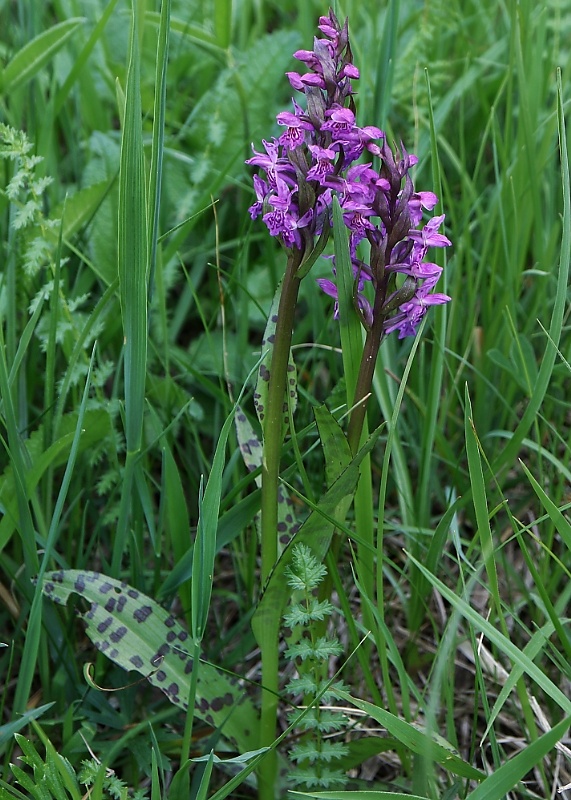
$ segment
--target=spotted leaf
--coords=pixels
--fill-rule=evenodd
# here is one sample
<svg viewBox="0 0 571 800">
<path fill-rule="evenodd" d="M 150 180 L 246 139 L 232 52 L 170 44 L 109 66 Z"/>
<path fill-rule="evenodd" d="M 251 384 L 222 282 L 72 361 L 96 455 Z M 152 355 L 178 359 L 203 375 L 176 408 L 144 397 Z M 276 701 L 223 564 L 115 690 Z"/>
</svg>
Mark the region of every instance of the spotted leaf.
<svg viewBox="0 0 571 800">
<path fill-rule="evenodd" d="M 235 417 L 236 431 L 241 454 L 247 469 L 251 472 L 262 467 L 263 448 L 249 420 L 241 408 L 237 407 Z M 299 526 L 295 518 L 293 502 L 284 487 L 281 484 L 278 488 L 278 522 L 279 542 L 281 547 L 286 546 L 296 532 Z M 257 486 L 261 488 L 261 475 L 256 475 L 255 480 Z"/>
<path fill-rule="evenodd" d="M 110 659 L 125 670 L 134 670 L 147 678 L 149 682 L 163 691 L 170 701 L 184 709 L 188 708 L 189 692 L 193 661 L 189 651 L 192 647 L 190 636 L 175 618 L 153 600 L 127 584 L 95 572 L 72 570 L 60 570 L 46 575 L 42 581 L 42 592 L 56 603 L 65 605 L 73 592 L 90 602 L 90 610 L 81 615 L 87 626 L 87 634 L 96 647 Z M 199 665 L 195 714 L 209 724 L 222 730 L 225 735 L 236 743 L 241 753 L 258 747 L 258 717 L 253 705 L 245 694 L 238 681 L 219 671 L 212 665 L 202 661 Z"/>
<path fill-rule="evenodd" d="M 281 295 L 281 283 L 277 289 L 270 310 L 262 342 L 262 350 L 263 356 L 258 371 L 258 377 L 254 393 L 254 403 L 257 415 L 263 430 L 265 416 L 273 350 L 279 303 Z M 297 376 L 295 364 L 290 351 L 286 384 L 286 391 L 287 395 L 284 399 L 283 418 L 284 431 L 288 426 L 290 412 L 293 414 L 297 405 Z"/>
</svg>

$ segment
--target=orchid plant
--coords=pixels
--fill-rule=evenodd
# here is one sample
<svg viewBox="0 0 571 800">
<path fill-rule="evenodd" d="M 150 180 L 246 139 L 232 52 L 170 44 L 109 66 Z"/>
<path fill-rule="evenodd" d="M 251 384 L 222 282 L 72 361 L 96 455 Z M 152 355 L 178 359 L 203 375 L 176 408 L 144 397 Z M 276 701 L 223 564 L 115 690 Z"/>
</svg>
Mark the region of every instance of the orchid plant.
<svg viewBox="0 0 571 800">
<path fill-rule="evenodd" d="M 303 105 L 293 99 L 293 111 L 279 112 L 276 122 L 285 129 L 279 137 L 263 141 L 263 151 L 256 151 L 246 163 L 261 170 L 253 179 L 256 200 L 249 210 L 253 220 L 261 216 L 270 234 L 281 242 L 287 255 L 275 328 L 263 422 L 264 455 L 262 470 L 261 540 L 261 581 L 265 585 L 278 559 L 277 513 L 280 457 L 284 434 L 283 418 L 294 315 L 300 283 L 323 252 L 333 227 L 333 206 L 338 202 L 347 231 L 353 279 L 353 305 L 366 333 L 347 433 L 351 453 L 356 454 L 361 441 L 369 396 L 380 346 L 386 335 L 414 336 L 430 306 L 447 303 L 451 297 L 434 291 L 443 269 L 428 259 L 429 248 L 450 246 L 450 240 L 440 231 L 445 215 L 438 215 L 423 223 L 424 211 L 434 210 L 439 200 L 432 191 L 416 191 L 410 172 L 418 160 L 403 147 L 392 149 L 384 132 L 374 126 L 357 126 L 353 82 L 360 77 L 350 47 L 347 19 L 342 26 L 331 9 L 327 16 L 320 17 L 318 26 L 322 38 L 315 38 L 313 51 L 299 50 L 293 54 L 308 69 L 305 73 L 287 72 L 292 89 L 306 97 Z M 275 739 L 277 704 L 277 630 L 274 644 L 262 648 L 262 747 Z M 333 279 L 317 279 L 321 289 L 335 300 L 335 317 L 339 316 L 337 266 L 333 257 Z M 260 797 L 271 797 L 274 767 L 269 756 L 260 774 Z"/>
</svg>

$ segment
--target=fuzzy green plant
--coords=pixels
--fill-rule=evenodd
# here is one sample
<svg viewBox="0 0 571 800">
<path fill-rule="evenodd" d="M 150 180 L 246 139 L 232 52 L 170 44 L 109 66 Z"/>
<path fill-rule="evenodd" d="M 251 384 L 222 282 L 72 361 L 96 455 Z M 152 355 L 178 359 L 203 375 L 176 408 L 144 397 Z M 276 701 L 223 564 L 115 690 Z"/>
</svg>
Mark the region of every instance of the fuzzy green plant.
<svg viewBox="0 0 571 800">
<path fill-rule="evenodd" d="M 295 787 L 305 789 L 323 788 L 328 789 L 343 788 L 346 778 L 338 763 L 348 752 L 347 745 L 333 738 L 348 726 L 348 717 L 331 707 L 340 692 L 347 689 L 341 681 L 330 682 L 328 674 L 330 659 L 342 655 L 343 648 L 336 636 L 318 635 L 317 626 L 334 613 L 336 608 L 327 600 L 319 600 L 316 591 L 326 576 L 327 570 L 317 559 L 308 546 L 300 544 L 293 547 L 291 565 L 284 571 L 287 582 L 293 591 L 291 604 L 283 620 L 293 633 L 285 656 L 296 665 L 297 675 L 286 685 L 286 691 L 294 700 L 303 697 L 303 705 L 312 707 L 299 720 L 297 727 L 300 738 L 290 751 L 289 757 L 297 766 L 288 778 Z M 289 722 L 294 723 L 299 716 L 299 711 L 295 709 L 289 713 Z"/>
</svg>

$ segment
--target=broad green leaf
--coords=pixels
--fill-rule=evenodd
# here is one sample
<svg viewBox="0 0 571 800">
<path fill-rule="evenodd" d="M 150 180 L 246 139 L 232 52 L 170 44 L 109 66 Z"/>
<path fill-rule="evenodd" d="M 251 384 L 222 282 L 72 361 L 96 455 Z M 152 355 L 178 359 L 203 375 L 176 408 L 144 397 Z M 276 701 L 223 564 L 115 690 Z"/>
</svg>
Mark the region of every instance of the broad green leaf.
<svg viewBox="0 0 571 800">
<path fill-rule="evenodd" d="M 130 40 L 130 55 L 124 109 L 124 122 L 122 132 L 119 183 L 119 223 L 118 256 L 121 305 L 124 332 L 125 426 L 127 451 L 133 453 L 141 449 L 147 354 L 147 292 L 148 270 L 148 228 L 144 153 L 143 148 L 139 40 L 136 22 L 138 15 L 134 12 Z"/>
<path fill-rule="evenodd" d="M 354 698 L 350 694 L 340 691 L 339 696 L 347 702 L 362 710 L 382 725 L 409 750 L 423 756 L 428 756 L 449 771 L 462 777 L 480 781 L 484 778 L 484 774 L 463 760 L 455 751 L 452 745 L 434 732 L 424 730 L 403 720 L 389 712 L 371 703 Z"/>
<path fill-rule="evenodd" d="M 323 450 L 327 483 L 328 487 L 332 486 L 343 470 L 347 468 L 351 460 L 351 452 L 344 431 L 325 405 L 314 408 L 314 413 Z"/>
<path fill-rule="evenodd" d="M 126 670 L 135 671 L 147 678 L 150 683 L 163 691 L 170 701 L 187 710 L 193 660 L 190 654 L 190 637 L 175 618 L 153 600 L 127 584 L 97 573 L 77 570 L 62 570 L 47 574 L 42 581 L 42 592 L 56 603 L 65 605 L 72 593 L 78 594 L 91 604 L 90 610 L 81 616 L 87 626 L 87 634 L 96 647 L 116 664 Z M 201 661 L 198 668 L 197 700 L 195 714 L 209 724 L 221 728 L 224 735 L 235 741 L 240 752 L 252 750 L 258 746 L 258 718 L 254 707 L 236 680 L 219 671 L 211 664 Z"/>
<path fill-rule="evenodd" d="M 26 83 L 38 73 L 42 67 L 46 64 L 74 33 L 78 27 L 86 21 L 84 17 L 75 17 L 57 24 L 40 34 L 22 47 L 9 62 L 3 70 L 0 81 L 0 85 L 4 93 L 10 93 Z"/>
<path fill-rule="evenodd" d="M 63 238 L 68 240 L 84 227 L 93 217 L 101 205 L 114 183 L 114 178 L 110 181 L 101 181 L 81 189 L 66 199 L 65 206 L 65 213 L 63 217 Z M 55 216 L 61 216 L 64 207 L 55 211 Z"/>
</svg>

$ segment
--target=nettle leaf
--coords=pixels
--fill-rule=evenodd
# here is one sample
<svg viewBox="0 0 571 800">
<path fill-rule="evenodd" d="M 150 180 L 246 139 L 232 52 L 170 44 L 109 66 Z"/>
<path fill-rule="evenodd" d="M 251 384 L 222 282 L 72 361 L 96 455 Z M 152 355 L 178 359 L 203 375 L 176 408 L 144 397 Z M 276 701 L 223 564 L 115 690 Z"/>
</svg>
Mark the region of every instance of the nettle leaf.
<svg viewBox="0 0 571 800">
<path fill-rule="evenodd" d="M 65 605 L 72 593 L 78 594 L 91 604 L 89 611 L 80 615 L 87 625 L 87 634 L 97 649 L 125 670 L 135 671 L 147 678 L 152 685 L 162 690 L 171 702 L 187 710 L 193 662 L 190 652 L 191 642 L 189 634 L 172 615 L 150 598 L 127 584 L 95 572 L 75 570 L 61 570 L 47 574 L 42 580 L 42 593 L 57 603 Z M 195 714 L 210 725 L 222 729 L 225 736 L 235 741 L 241 753 L 257 748 L 259 722 L 256 710 L 240 686 L 238 680 L 220 672 L 211 664 L 201 661 L 199 665 Z"/>
<path fill-rule="evenodd" d="M 253 427 L 243 410 L 238 405 L 235 418 L 236 433 L 241 454 L 247 469 L 251 472 L 262 468 L 263 447 L 255 432 Z M 278 488 L 278 522 L 279 542 L 282 548 L 288 544 L 297 531 L 299 527 L 295 517 L 293 500 L 281 484 Z M 259 473 L 254 479 L 259 489 L 261 486 L 261 476 Z"/>
</svg>

